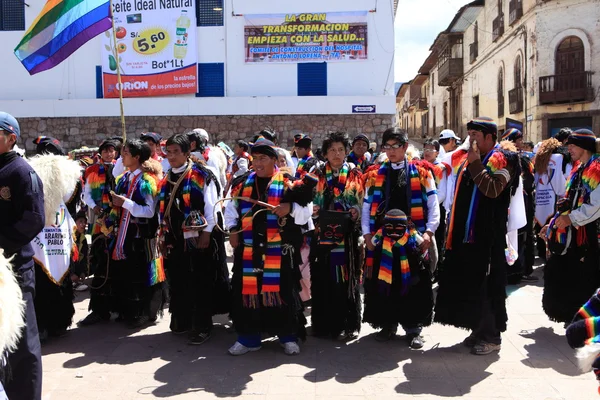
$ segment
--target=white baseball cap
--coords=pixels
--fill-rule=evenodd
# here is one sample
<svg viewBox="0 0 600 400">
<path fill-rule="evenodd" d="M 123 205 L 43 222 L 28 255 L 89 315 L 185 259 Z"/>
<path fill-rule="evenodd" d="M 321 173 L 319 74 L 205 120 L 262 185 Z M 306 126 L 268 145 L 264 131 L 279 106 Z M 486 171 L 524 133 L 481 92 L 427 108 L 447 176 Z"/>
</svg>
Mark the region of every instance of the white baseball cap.
<svg viewBox="0 0 600 400">
<path fill-rule="evenodd" d="M 197 128 L 193 130 L 193 132 L 199 135 L 199 136 L 207 141 L 208 144 L 209 140 L 209 135 L 207 131 L 201 128 Z"/>
<path fill-rule="evenodd" d="M 439 138 L 440 140 L 445 139 L 451 139 L 460 140 L 460 138 L 456 135 L 454 131 L 450 129 L 444 129 L 440 134 Z"/>
</svg>

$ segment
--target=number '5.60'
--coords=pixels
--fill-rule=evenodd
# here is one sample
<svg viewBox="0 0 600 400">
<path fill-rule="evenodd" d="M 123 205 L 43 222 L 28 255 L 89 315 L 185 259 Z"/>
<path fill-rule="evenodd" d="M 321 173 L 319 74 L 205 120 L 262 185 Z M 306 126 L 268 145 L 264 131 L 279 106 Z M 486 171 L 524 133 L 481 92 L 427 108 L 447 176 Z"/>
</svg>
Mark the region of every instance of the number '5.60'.
<svg viewBox="0 0 600 400">
<path fill-rule="evenodd" d="M 151 28 L 151 29 L 140 32 L 139 37 L 133 40 L 133 46 L 135 51 L 141 54 L 148 55 L 157 53 L 163 50 L 168 45 L 169 41 L 169 37 L 168 33 L 158 28 Z"/>
</svg>

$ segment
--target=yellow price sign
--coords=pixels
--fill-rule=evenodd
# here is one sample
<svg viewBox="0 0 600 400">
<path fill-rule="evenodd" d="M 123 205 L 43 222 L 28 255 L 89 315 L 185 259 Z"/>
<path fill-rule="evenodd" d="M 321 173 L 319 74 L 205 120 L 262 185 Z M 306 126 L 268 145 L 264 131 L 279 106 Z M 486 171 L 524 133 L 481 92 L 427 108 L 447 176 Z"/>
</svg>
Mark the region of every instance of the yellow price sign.
<svg viewBox="0 0 600 400">
<path fill-rule="evenodd" d="M 137 37 L 133 39 L 133 47 L 136 52 L 143 55 L 150 55 L 158 53 L 164 50 L 170 42 L 170 38 L 168 33 L 165 29 L 154 27 L 141 31 Z"/>
</svg>

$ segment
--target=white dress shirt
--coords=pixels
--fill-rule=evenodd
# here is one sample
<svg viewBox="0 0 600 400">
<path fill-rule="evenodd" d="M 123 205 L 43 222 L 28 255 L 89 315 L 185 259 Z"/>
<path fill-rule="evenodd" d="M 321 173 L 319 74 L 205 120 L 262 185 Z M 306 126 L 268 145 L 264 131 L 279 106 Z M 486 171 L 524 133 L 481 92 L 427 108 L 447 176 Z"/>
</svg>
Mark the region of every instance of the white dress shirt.
<svg viewBox="0 0 600 400">
<path fill-rule="evenodd" d="M 152 194 L 145 194 L 144 199 L 146 204 L 142 205 L 135 203 L 132 199 L 126 198 L 122 207 L 130 212 L 131 216 L 137 218 L 152 218 L 155 213 L 156 197 L 152 196 Z M 142 169 L 138 169 L 129 174 L 128 178 L 130 183 L 134 180 L 133 179 L 142 173 Z M 126 193 L 121 196 L 127 197 Z"/>
</svg>

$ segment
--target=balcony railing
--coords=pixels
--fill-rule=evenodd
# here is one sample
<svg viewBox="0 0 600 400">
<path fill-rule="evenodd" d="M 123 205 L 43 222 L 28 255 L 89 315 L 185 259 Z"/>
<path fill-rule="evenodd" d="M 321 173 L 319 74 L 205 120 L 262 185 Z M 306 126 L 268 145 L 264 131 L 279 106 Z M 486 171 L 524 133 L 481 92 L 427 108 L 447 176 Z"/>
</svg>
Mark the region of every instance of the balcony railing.
<svg viewBox="0 0 600 400">
<path fill-rule="evenodd" d="M 517 88 L 513 89 L 508 92 L 509 98 L 509 110 L 510 114 L 514 114 L 519 113 L 523 111 L 523 95 L 524 95 L 522 86 Z"/>
<path fill-rule="evenodd" d="M 417 103 L 417 110 L 427 110 L 428 108 L 428 99 L 426 98 L 420 98 Z"/>
<path fill-rule="evenodd" d="M 594 91 L 592 85 L 592 76 L 593 72 L 587 71 L 583 72 L 539 77 L 540 104 L 564 103 L 579 102 L 583 101 L 588 102 L 594 100 Z"/>
<path fill-rule="evenodd" d="M 496 42 L 500 36 L 501 37 L 504 33 L 504 15 L 502 14 L 498 16 L 493 20 L 493 25 L 492 36 L 493 42 Z"/>
<path fill-rule="evenodd" d="M 463 58 L 448 58 L 439 66 L 438 73 L 438 86 L 450 86 L 456 79 L 460 78 L 463 74 Z"/>
<path fill-rule="evenodd" d="M 510 0 L 509 5 L 509 25 L 512 25 L 511 26 L 523 16 L 523 9 L 522 0 Z"/>
<path fill-rule="evenodd" d="M 475 62 L 478 56 L 478 42 L 474 42 L 469 45 L 470 61 L 471 64 Z"/>
<path fill-rule="evenodd" d="M 499 118 L 504 116 L 504 112 L 505 106 L 504 96 L 502 93 L 498 93 L 498 116 Z"/>
</svg>

